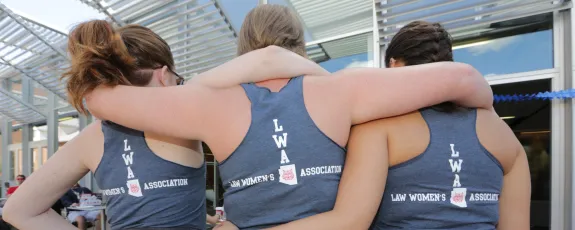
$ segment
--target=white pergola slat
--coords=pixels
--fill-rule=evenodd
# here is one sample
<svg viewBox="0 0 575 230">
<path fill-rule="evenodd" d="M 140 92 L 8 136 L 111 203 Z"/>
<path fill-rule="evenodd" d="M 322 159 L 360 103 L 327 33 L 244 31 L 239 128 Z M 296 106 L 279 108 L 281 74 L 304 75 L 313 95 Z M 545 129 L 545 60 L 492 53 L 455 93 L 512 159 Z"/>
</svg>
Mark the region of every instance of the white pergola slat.
<svg viewBox="0 0 575 230">
<path fill-rule="evenodd" d="M 168 42 L 172 50 L 176 64 L 176 69 L 179 74 L 185 77 L 190 77 L 230 60 L 236 55 L 236 34 L 219 5 L 217 1 L 211 0 L 167 0 L 159 1 L 137 0 L 80 0 L 88 5 L 103 12 L 119 25 L 132 24 L 138 24 L 148 27 L 157 33 Z"/>
<path fill-rule="evenodd" d="M 484 30 L 488 30 L 489 24 L 545 13 L 571 8 L 571 1 L 563 0 L 455 0 L 376 0 L 375 3 L 380 39 L 380 44 L 384 46 L 389 43 L 395 34 L 401 27 L 410 22 L 416 20 L 422 20 L 434 22 L 440 22 L 455 38 L 471 30 L 477 31 Z"/>
<path fill-rule="evenodd" d="M 53 93 L 62 99 L 66 99 L 65 83 L 59 80 L 61 74 L 69 63 L 65 51 L 67 36 L 41 24 L 17 15 L 4 5 L 0 3 L 0 79 L 28 78 L 34 81 L 47 90 Z M 0 90 L 0 112 L 5 119 L 10 119 L 22 123 L 31 123 L 47 119 L 44 111 L 43 111 L 31 103 L 28 103 L 22 100 L 20 94 L 5 90 Z"/>
</svg>

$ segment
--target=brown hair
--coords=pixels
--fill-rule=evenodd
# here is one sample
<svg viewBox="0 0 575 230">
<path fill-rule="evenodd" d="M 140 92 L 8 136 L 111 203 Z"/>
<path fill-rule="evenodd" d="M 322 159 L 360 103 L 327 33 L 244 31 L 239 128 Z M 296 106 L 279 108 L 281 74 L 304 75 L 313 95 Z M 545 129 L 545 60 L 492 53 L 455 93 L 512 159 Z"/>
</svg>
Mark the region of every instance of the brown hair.
<svg viewBox="0 0 575 230">
<path fill-rule="evenodd" d="M 242 55 L 251 51 L 266 47 L 272 45 L 278 46 L 289 50 L 307 58 L 305 43 L 303 26 L 297 16 L 287 7 L 279 5 L 267 4 L 258 6 L 250 11 L 245 18 L 238 36 L 238 55 Z"/>
<path fill-rule="evenodd" d="M 403 61 L 408 66 L 443 61 L 453 61 L 452 46 L 452 40 L 450 34 L 438 23 L 431 23 L 423 21 L 414 21 L 400 29 L 389 44 L 386 52 L 385 61 L 386 67 L 390 67 L 390 59 L 392 58 Z"/>
<path fill-rule="evenodd" d="M 68 42 L 68 50 L 71 60 L 71 68 L 63 74 L 61 78 L 68 78 L 67 87 L 70 102 L 80 113 L 87 113 L 82 101 L 84 96 L 100 85 L 114 86 L 119 85 L 125 85 L 146 86 L 152 78 L 152 70 L 166 66 L 174 73 L 174 62 L 170 48 L 164 40 L 148 28 L 137 25 L 127 25 L 116 30 L 107 22 L 103 20 L 93 20 L 80 24 L 71 31 Z"/>
<path fill-rule="evenodd" d="M 431 23 L 423 21 L 414 21 L 401 28 L 390 42 L 386 51 L 385 60 L 386 67 L 390 67 L 390 60 L 393 58 L 404 62 L 406 66 L 423 64 L 444 61 L 453 61 L 452 44 L 452 39 L 449 33 L 438 23 Z M 457 106 L 450 102 L 445 102 L 432 107 L 442 111 L 449 112 L 456 110 Z"/>
</svg>

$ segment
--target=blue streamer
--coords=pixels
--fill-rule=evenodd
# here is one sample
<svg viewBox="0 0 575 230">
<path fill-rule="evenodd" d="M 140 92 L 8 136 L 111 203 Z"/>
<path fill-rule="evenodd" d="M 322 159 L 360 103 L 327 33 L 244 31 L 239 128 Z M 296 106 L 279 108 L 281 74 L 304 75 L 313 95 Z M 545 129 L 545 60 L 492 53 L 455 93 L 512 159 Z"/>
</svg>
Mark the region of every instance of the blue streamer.
<svg viewBox="0 0 575 230">
<path fill-rule="evenodd" d="M 548 92 L 550 91 L 536 93 L 532 94 L 520 94 L 506 95 L 502 95 L 494 94 L 494 102 L 498 103 L 501 102 L 517 102 L 533 100 L 562 100 L 575 98 L 575 89 L 568 89 L 566 90 L 556 91 Z"/>
</svg>

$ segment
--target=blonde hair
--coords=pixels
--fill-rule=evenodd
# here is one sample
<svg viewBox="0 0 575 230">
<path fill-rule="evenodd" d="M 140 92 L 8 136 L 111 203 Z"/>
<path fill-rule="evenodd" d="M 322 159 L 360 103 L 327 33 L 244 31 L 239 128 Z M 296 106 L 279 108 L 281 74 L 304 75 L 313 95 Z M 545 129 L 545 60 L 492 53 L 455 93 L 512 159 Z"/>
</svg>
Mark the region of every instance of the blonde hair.
<svg viewBox="0 0 575 230">
<path fill-rule="evenodd" d="M 271 45 L 282 47 L 307 58 L 305 43 L 303 26 L 297 16 L 287 7 L 279 5 L 267 4 L 258 6 L 250 11 L 243 22 L 238 38 L 238 56 L 254 50 L 264 48 Z"/>
</svg>

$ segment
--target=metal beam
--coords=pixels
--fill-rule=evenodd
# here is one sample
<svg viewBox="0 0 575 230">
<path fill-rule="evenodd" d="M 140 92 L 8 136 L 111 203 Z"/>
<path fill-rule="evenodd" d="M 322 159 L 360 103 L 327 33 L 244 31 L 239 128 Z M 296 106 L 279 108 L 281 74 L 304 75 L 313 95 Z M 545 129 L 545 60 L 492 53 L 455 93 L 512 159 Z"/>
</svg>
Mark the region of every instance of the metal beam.
<svg viewBox="0 0 575 230">
<path fill-rule="evenodd" d="M 2 64 L 9 66 L 13 68 L 19 72 L 23 75 L 30 78 L 31 79 L 33 79 L 41 84 L 41 83 L 32 76 L 27 73 L 27 72 L 20 68 L 16 66 L 4 58 L 5 57 L 0 56 L 0 60 L 5 63 Z M 61 95 L 57 95 L 61 98 L 65 100 L 67 99 L 59 96 Z M 2 5 L 1 2 L 0 5 Z M 41 114 L 43 114 L 42 112 Z"/>
<path fill-rule="evenodd" d="M 21 104 L 29 109 L 34 111 L 45 117 L 46 117 L 46 114 L 42 111 L 35 107 L 35 106 L 23 101 L 10 92 L 5 90 L 5 89 L 0 88 L 0 93 L 4 94 L 4 95 L 9 97 L 15 101 Z M 8 78 L 7 80 L 9 80 Z"/>
<path fill-rule="evenodd" d="M 32 126 L 28 125 L 23 125 L 21 134 L 22 138 L 21 137 L 22 143 L 22 171 L 24 175 L 30 175 L 32 172 L 32 167 L 33 167 L 31 159 L 32 159 L 32 152 L 29 145 L 33 138 L 33 133 Z M 27 103 L 33 104 L 33 88 L 31 80 L 27 78 L 21 78 L 22 91 L 22 100 Z"/>
<path fill-rule="evenodd" d="M 47 129 L 47 137 L 48 157 L 50 157 L 55 153 L 57 149 L 59 144 L 58 139 L 58 114 L 56 109 L 54 109 L 56 106 L 57 102 L 57 98 L 54 93 L 50 93 L 49 95 L 48 106 Z"/>
<path fill-rule="evenodd" d="M 381 68 L 382 64 L 381 60 L 383 59 L 381 53 L 380 39 L 379 32 L 379 26 L 377 22 L 377 9 L 376 4 L 379 4 L 374 0 L 373 0 L 372 9 L 373 24 L 372 27 L 372 42 L 371 40 L 373 47 L 373 67 L 377 68 Z"/>
<path fill-rule="evenodd" d="M 238 38 L 237 37 L 237 33 L 239 32 L 230 21 L 228 18 L 230 18 L 226 15 L 229 15 L 226 10 L 222 7 L 221 0 L 214 0 L 214 4 L 216 8 L 220 11 L 220 14 L 224 17 L 227 24 L 229 25 L 230 29 L 233 33 L 234 37 Z"/>
<path fill-rule="evenodd" d="M 573 219 L 569 217 L 573 215 L 573 176 L 573 165 L 570 163 L 573 162 L 573 142 L 569 141 L 572 140 L 574 135 L 574 130 L 568 127 L 573 127 L 573 117 L 574 109 L 573 104 L 568 101 L 564 101 L 565 108 L 564 113 L 564 120 L 563 125 L 564 135 L 563 140 L 565 152 L 559 154 L 564 154 L 563 164 L 565 179 L 563 182 L 559 181 L 558 183 L 564 183 L 565 197 L 562 199 L 565 204 L 564 209 L 559 212 L 563 212 L 564 229 L 573 229 Z M 560 42 L 562 42 L 559 47 L 561 47 L 562 51 L 560 51 L 561 59 L 560 64 L 560 75 L 563 79 L 564 89 L 569 89 L 574 87 L 573 76 L 573 52 L 572 21 L 571 10 L 555 12 L 555 21 L 554 30 L 556 30 L 556 26 L 561 26 L 561 30 L 562 39 L 556 39 Z"/>
<path fill-rule="evenodd" d="M 10 177 L 11 173 L 10 172 L 11 168 L 10 167 L 10 156 L 11 154 L 8 147 L 12 142 L 12 121 L 8 119 L 2 119 L 2 137 L 1 150 L 2 158 L 1 156 L 2 162 L 1 161 L 2 169 L 2 174 L 1 178 L 3 183 L 9 182 L 11 178 Z M 1 82 L 2 84 L 0 87 L 5 90 L 11 90 L 11 81 L 8 79 L 6 79 Z M 6 187 L 2 183 L 1 188 L 2 194 L 0 194 L 2 197 L 6 192 Z"/>
<path fill-rule="evenodd" d="M 89 188 L 92 190 L 92 172 L 90 172 L 86 174 L 80 181 L 81 186 Z M 80 114 L 78 117 L 79 123 L 79 127 L 78 127 L 80 132 L 85 128 L 86 128 L 89 123 L 88 122 L 88 118 L 86 115 Z"/>
<path fill-rule="evenodd" d="M 373 28 L 367 28 L 359 30 L 358 30 L 343 34 L 322 39 L 316 40 L 306 43 L 306 47 L 307 46 L 317 45 L 323 43 L 337 40 L 345 38 L 368 33 L 373 31 L 375 29 Z"/>
</svg>

